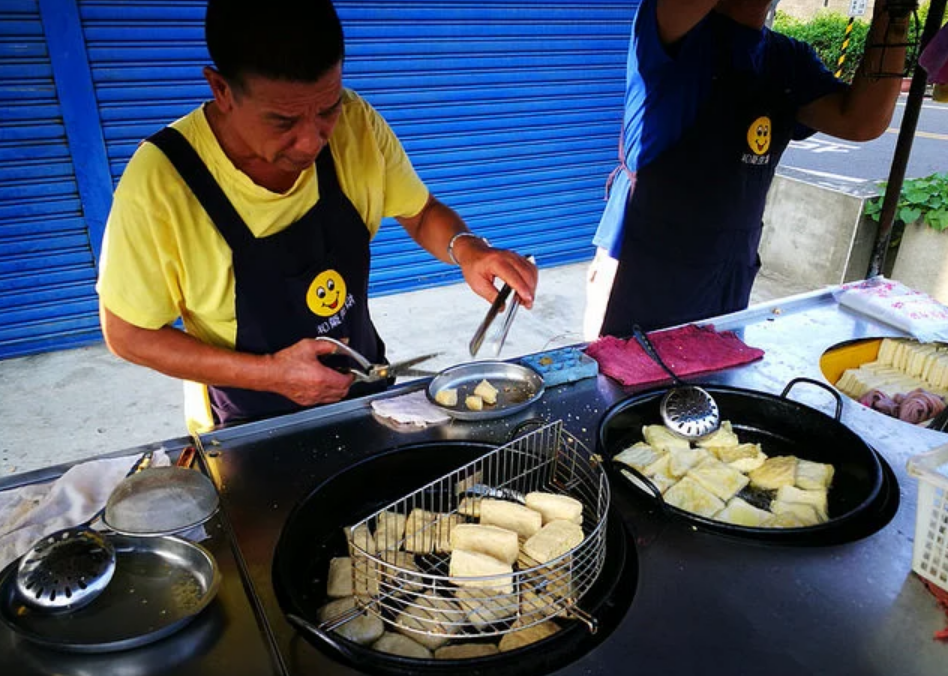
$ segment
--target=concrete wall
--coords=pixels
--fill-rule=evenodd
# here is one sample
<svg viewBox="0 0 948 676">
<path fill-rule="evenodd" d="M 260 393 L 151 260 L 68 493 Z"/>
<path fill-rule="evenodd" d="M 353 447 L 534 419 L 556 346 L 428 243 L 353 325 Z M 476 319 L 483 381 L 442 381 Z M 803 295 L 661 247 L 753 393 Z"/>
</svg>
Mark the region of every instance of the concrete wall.
<svg viewBox="0 0 948 676">
<path fill-rule="evenodd" d="M 780 169 L 771 187 L 764 215 L 764 226 L 759 253 L 765 270 L 783 277 L 808 282 L 811 289 L 865 278 L 868 269 L 877 230 L 877 223 L 863 216 L 864 202 L 878 193 L 873 182 L 844 182 L 788 169 Z"/>
</svg>

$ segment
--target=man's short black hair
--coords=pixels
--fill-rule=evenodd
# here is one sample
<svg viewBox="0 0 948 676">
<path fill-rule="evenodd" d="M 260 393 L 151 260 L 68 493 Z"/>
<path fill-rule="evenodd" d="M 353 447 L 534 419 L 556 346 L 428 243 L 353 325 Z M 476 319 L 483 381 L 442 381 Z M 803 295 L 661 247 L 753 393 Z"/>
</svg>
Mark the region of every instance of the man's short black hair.
<svg viewBox="0 0 948 676">
<path fill-rule="evenodd" d="M 330 0 L 208 0 L 205 22 L 205 37 L 208 50 L 218 72 L 235 86 L 241 86 L 244 76 L 257 75 L 272 79 L 301 82 L 315 82 L 344 58 L 344 43 L 342 27 L 337 14 Z"/>
</svg>

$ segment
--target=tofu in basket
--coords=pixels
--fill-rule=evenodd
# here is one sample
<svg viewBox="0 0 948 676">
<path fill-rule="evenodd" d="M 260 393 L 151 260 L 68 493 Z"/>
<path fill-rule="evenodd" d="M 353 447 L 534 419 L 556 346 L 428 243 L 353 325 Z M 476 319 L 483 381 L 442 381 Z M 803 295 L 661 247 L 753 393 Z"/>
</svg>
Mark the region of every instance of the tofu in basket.
<svg viewBox="0 0 948 676">
<path fill-rule="evenodd" d="M 458 524 L 451 532 L 451 551 L 457 549 L 486 554 L 508 564 L 513 564 L 517 559 L 519 552 L 519 540 L 516 532 L 495 526 L 482 524 Z"/>
<path fill-rule="evenodd" d="M 512 566 L 488 555 L 476 552 L 454 549 L 451 554 L 449 566 L 449 574 L 457 586 L 479 589 L 497 594 L 511 594 L 513 590 Z M 500 576 L 487 579 L 474 579 L 486 576 Z"/>
<path fill-rule="evenodd" d="M 559 520 L 551 522 L 542 528 L 525 542 L 523 546 L 524 553 L 538 563 L 542 564 L 553 560 L 567 553 L 582 542 L 584 535 L 581 527 L 569 521 Z"/>
<path fill-rule="evenodd" d="M 453 635 L 458 633 L 466 619 L 466 614 L 458 605 L 442 597 L 431 595 L 413 597 L 407 601 L 403 611 L 396 616 L 395 622 L 397 630 L 431 650 L 435 650 L 447 643 Z"/>
<path fill-rule="evenodd" d="M 566 520 L 578 525 L 582 525 L 583 505 L 579 500 L 566 495 L 538 491 L 528 493 L 525 497 L 525 502 L 527 507 L 541 513 L 543 526 L 557 520 Z"/>
<path fill-rule="evenodd" d="M 488 525 L 492 525 L 514 531 L 521 537 L 529 538 L 542 528 L 542 514 L 525 506 L 515 503 L 501 500 L 489 499 L 482 499 L 480 503 L 480 523 Z"/>
<path fill-rule="evenodd" d="M 393 512 L 388 511 L 379 513 L 376 519 L 376 525 L 375 540 L 378 551 L 393 550 L 399 548 L 402 539 L 404 535 L 407 519 L 406 515 Z"/>
</svg>

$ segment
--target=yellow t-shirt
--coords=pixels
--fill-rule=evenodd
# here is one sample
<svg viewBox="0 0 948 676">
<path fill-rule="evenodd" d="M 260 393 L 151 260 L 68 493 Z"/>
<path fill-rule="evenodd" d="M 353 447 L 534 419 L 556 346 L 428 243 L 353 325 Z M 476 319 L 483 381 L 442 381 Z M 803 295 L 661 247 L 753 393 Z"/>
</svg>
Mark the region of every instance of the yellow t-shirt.
<svg viewBox="0 0 948 676">
<path fill-rule="evenodd" d="M 236 342 L 235 285 L 230 248 L 166 156 L 151 143 L 142 143 L 129 161 L 115 192 L 103 243 L 97 291 L 104 306 L 124 320 L 141 328 L 158 329 L 181 318 L 188 333 L 207 343 L 232 349 Z M 382 117 L 356 93 L 345 89 L 341 113 L 329 143 L 341 188 L 374 236 L 383 218 L 418 215 L 428 199 L 428 190 L 417 175 L 399 141 Z M 202 106 L 172 124 L 191 143 L 229 200 L 257 238 L 275 234 L 303 216 L 319 199 L 315 166 L 305 170 L 287 193 L 275 193 L 258 185 L 235 167 L 221 148 L 208 123 Z M 185 407 L 189 430 L 205 429 L 212 424 L 205 388 L 186 382 Z"/>
</svg>

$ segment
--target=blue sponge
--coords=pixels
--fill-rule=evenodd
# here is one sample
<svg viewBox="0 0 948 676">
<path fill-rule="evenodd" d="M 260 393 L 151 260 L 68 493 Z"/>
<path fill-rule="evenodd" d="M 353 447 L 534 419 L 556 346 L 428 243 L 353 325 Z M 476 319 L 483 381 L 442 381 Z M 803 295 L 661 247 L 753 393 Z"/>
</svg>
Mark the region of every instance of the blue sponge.
<svg viewBox="0 0 948 676">
<path fill-rule="evenodd" d="M 521 363 L 534 369 L 543 377 L 545 386 L 549 387 L 598 375 L 598 363 L 575 347 L 566 347 L 550 351 L 525 356 L 520 359 Z"/>
</svg>

